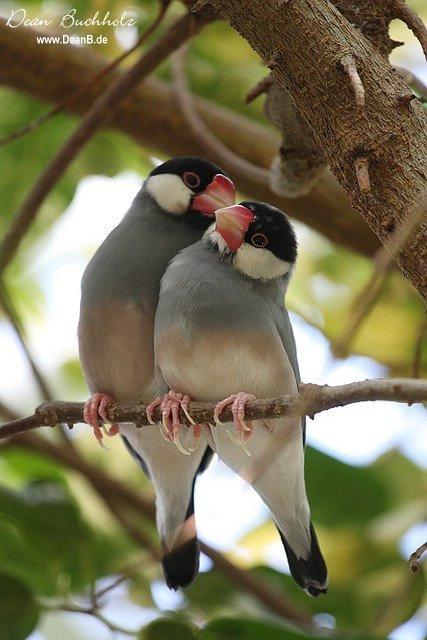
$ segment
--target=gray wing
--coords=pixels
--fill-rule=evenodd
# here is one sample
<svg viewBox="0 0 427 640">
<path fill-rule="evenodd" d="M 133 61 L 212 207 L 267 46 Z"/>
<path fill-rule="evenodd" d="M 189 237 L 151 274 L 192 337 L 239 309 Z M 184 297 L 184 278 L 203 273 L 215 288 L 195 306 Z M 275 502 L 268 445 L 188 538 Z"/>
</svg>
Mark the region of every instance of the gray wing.
<svg viewBox="0 0 427 640">
<path fill-rule="evenodd" d="M 276 326 L 293 370 L 297 384 L 299 385 L 301 379 L 298 362 L 296 345 L 292 325 L 286 307 L 282 306 L 280 310 L 280 313 L 276 321 Z M 303 441 L 305 445 L 306 433 L 306 418 L 305 415 L 302 419 L 303 437 Z"/>
</svg>

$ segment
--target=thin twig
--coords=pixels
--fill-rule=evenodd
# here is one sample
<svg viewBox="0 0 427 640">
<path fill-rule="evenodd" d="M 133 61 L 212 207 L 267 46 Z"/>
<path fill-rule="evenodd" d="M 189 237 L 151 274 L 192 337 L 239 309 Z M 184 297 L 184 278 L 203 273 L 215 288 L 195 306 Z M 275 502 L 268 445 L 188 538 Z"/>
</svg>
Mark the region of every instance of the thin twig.
<svg viewBox="0 0 427 640">
<path fill-rule="evenodd" d="M 272 420 L 285 417 L 308 415 L 312 416 L 323 411 L 360 402 L 381 400 L 408 403 L 427 402 L 427 380 L 422 380 L 407 378 L 392 378 L 367 380 L 333 387 L 327 385 L 301 384 L 297 394 L 266 400 L 257 400 L 247 404 L 245 417 L 249 420 Z M 0 426 L 0 439 L 18 435 L 45 426 L 54 427 L 59 424 L 72 425 L 83 422 L 83 403 L 54 401 L 42 404 L 36 410 L 35 414 L 29 417 L 6 423 Z M 136 404 L 116 403 L 108 406 L 106 412 L 110 423 L 122 423 L 133 422 L 138 429 L 150 425 L 146 413 L 146 404 Z M 194 421 L 201 424 L 212 423 L 215 403 L 209 402 L 190 402 L 189 411 Z M 226 407 L 221 415 L 221 420 L 225 423 L 233 421 L 231 407 Z M 159 407 L 153 413 L 154 421 L 160 423 L 162 418 Z M 190 426 L 189 420 L 181 413 L 181 424 Z"/>
<path fill-rule="evenodd" d="M 34 359 L 28 346 L 23 325 L 4 284 L 0 278 L 0 306 L 3 310 L 10 323 L 18 341 L 22 349 L 35 381 L 39 389 L 41 397 L 46 401 L 52 400 L 53 396 L 52 392 L 45 378 Z M 68 433 L 61 425 L 59 433 L 62 439 L 68 446 L 72 446 Z"/>
<path fill-rule="evenodd" d="M 271 74 L 265 77 L 258 82 L 248 93 L 245 100 L 246 104 L 249 104 L 255 100 L 259 96 L 267 92 L 274 80 L 274 78 Z"/>
<path fill-rule="evenodd" d="M 106 595 L 128 580 L 140 570 L 142 566 L 146 564 L 146 558 L 145 558 L 120 571 L 120 576 L 113 580 L 106 586 L 96 591 L 92 594 L 91 599 L 94 605 L 97 605 L 99 601 Z"/>
<path fill-rule="evenodd" d="M 394 0 L 393 5 L 393 13 L 394 17 L 399 19 L 405 23 L 419 41 L 426 58 L 427 60 L 427 29 L 422 19 L 406 4 L 405 0 Z"/>
<path fill-rule="evenodd" d="M 411 554 L 409 558 L 410 568 L 411 572 L 414 573 L 418 571 L 419 567 L 420 566 L 419 561 L 424 553 L 427 551 L 427 542 L 426 542 L 420 546 L 416 551 Z"/>
<path fill-rule="evenodd" d="M 51 400 L 53 396 L 49 387 L 37 365 L 33 358 L 28 346 L 21 323 L 9 295 L 8 294 L 4 284 L 0 280 L 0 305 L 9 321 L 24 354 L 43 399 L 47 401 Z"/>
<path fill-rule="evenodd" d="M 352 301 L 349 306 L 348 316 L 343 333 L 332 346 L 333 353 L 338 357 L 344 357 L 348 352 L 350 346 L 363 323 L 379 299 L 383 291 L 386 278 L 390 272 L 399 253 L 404 247 L 420 223 L 426 216 L 427 195 L 425 196 L 419 206 L 396 228 L 391 236 L 388 244 L 381 247 L 373 259 L 375 267 L 369 279 Z"/>
<path fill-rule="evenodd" d="M 146 499 L 141 492 L 135 493 L 118 479 L 105 474 L 104 472 L 85 460 L 77 453 L 59 446 L 36 434 L 29 434 L 15 438 L 6 443 L 6 447 L 17 446 L 45 455 L 78 472 L 86 479 L 101 496 L 104 502 L 117 519 L 118 507 L 120 502 L 127 508 L 133 509 L 136 515 L 142 515 L 151 522 L 155 523 L 155 510 L 154 503 Z M 284 618 L 301 624 L 306 627 L 312 624 L 311 616 L 305 613 L 286 597 L 260 578 L 236 566 L 223 555 L 205 543 L 201 542 L 201 550 L 214 562 L 215 568 L 240 589 L 255 597 L 274 613 Z M 137 542 L 135 531 L 131 532 L 127 529 L 133 539 Z M 128 528 L 129 522 L 122 521 L 122 525 Z"/>
<path fill-rule="evenodd" d="M 356 63 L 352 55 L 348 54 L 340 60 L 340 64 L 346 73 L 350 81 L 353 91 L 357 107 L 362 111 L 365 109 L 365 90 L 361 79 L 357 69 Z"/>
<path fill-rule="evenodd" d="M 96 99 L 78 126 L 54 157 L 38 179 L 13 219 L 0 246 L 0 274 L 12 259 L 24 235 L 34 220 L 42 203 L 63 174 L 68 166 L 99 128 L 109 122 L 120 105 L 144 78 L 175 50 L 196 33 L 208 22 L 212 19 L 213 13 L 208 7 L 203 14 L 186 14 L 175 23 L 144 52 L 135 64 L 124 73 Z"/>
<path fill-rule="evenodd" d="M 96 74 L 81 84 L 77 89 L 67 96 L 53 108 L 46 113 L 30 122 L 24 126 L 8 134 L 0 139 L 0 148 L 34 131 L 43 124 L 70 107 L 90 88 L 97 84 L 114 70 L 146 41 L 159 25 L 166 13 L 170 0 L 161 4 L 158 15 L 145 32 L 144 32 L 133 46 L 125 51 L 103 68 Z"/>
<path fill-rule="evenodd" d="M 41 608 L 47 611 L 58 611 L 69 612 L 92 616 L 93 617 L 101 622 L 112 632 L 137 637 L 141 629 L 131 630 L 114 623 L 105 617 L 97 608 L 92 607 L 82 607 L 78 605 L 67 603 L 51 603 L 47 604 L 40 601 Z"/>
<path fill-rule="evenodd" d="M 206 149 L 216 157 L 217 161 L 224 165 L 228 170 L 238 172 L 248 179 L 263 185 L 269 184 L 269 170 L 261 167 L 250 162 L 237 154 L 219 140 L 205 124 L 198 113 L 188 86 L 184 71 L 184 60 L 187 48 L 183 47 L 177 50 L 171 58 L 173 81 L 177 99 L 183 115 L 191 132 Z"/>
</svg>

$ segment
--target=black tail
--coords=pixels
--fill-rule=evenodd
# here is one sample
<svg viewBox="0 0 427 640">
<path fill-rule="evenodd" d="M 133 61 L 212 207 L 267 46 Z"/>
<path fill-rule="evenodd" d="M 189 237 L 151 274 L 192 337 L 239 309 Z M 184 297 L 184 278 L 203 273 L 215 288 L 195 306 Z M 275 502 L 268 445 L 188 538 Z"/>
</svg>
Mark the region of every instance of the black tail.
<svg viewBox="0 0 427 640">
<path fill-rule="evenodd" d="M 200 553 L 200 546 L 197 537 L 193 537 L 177 547 L 165 555 L 162 560 L 162 564 L 166 582 L 169 588 L 175 590 L 189 586 L 198 574 Z M 204 471 L 207 467 L 213 455 L 212 449 L 208 446 L 205 451 L 196 474 L 194 477 L 193 482 L 190 500 L 186 515 L 186 519 L 194 517 L 194 492 L 196 476 Z"/>
<path fill-rule="evenodd" d="M 166 583 L 170 589 L 176 590 L 180 587 L 187 587 L 194 579 L 198 573 L 199 565 L 199 560 L 200 550 L 197 538 L 192 538 L 163 557 L 162 562 Z"/>
<path fill-rule="evenodd" d="M 287 556 L 290 570 L 292 576 L 299 586 L 312 596 L 317 596 L 321 593 L 327 593 L 327 568 L 321 552 L 319 546 L 316 534 L 312 524 L 310 524 L 311 546 L 308 559 L 298 558 L 287 542 L 283 534 L 279 531 Z"/>
</svg>

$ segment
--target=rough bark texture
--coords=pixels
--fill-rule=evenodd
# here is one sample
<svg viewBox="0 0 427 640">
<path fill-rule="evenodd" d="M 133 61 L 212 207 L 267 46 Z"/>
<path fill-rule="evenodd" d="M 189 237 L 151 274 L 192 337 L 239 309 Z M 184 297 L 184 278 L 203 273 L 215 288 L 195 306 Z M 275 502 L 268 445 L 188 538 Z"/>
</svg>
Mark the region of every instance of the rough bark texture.
<svg viewBox="0 0 427 640">
<path fill-rule="evenodd" d="M 393 18 L 392 4 L 392 0 L 331 0 L 335 6 L 347 19 L 350 23 L 358 28 L 365 37 L 369 39 L 376 48 L 383 54 L 387 56 L 394 48 L 400 44 L 393 41 L 389 36 L 389 27 L 390 23 Z"/>
<path fill-rule="evenodd" d="M 427 183 L 427 117 L 416 100 L 403 109 L 398 98 L 408 90 L 403 80 L 366 38 L 334 7 L 326 0 L 291 0 L 278 8 L 273 0 L 247 0 L 244 4 L 238 0 L 209 0 L 267 63 L 274 57 L 276 64 L 273 71 L 277 79 L 289 92 L 311 130 L 317 144 L 324 152 L 333 172 L 348 194 L 353 205 L 363 216 L 382 242 L 386 244 L 395 226 L 411 213 L 421 199 Z M 427 224 L 425 220 L 399 257 L 398 264 L 423 297 L 427 299 Z M 340 68 L 340 60 L 349 53 L 354 57 L 366 91 L 366 111 L 358 111 L 348 78 Z M 367 157 L 373 194 L 362 194 L 357 183 L 354 162 L 361 156 Z"/>
<path fill-rule="evenodd" d="M 276 125 L 282 134 L 283 140 L 280 150 L 280 155 L 272 162 L 270 181 L 273 192 L 286 197 L 295 197 L 309 193 L 319 179 L 325 164 L 322 150 L 316 144 L 312 135 L 288 91 L 272 76 L 273 82 L 268 86 L 265 104 L 265 113 L 272 123 Z M 392 18 L 391 0 L 330 0 L 351 24 L 362 32 L 381 53 L 387 56 L 394 47 L 399 44 L 389 38 L 389 24 Z"/>
<path fill-rule="evenodd" d="M 408 403 L 425 402 L 427 398 L 427 381 L 408 378 L 391 378 L 389 379 L 375 379 L 355 382 L 333 387 L 308 383 L 300 383 L 298 393 L 273 399 L 258 400 L 248 403 L 245 409 L 246 420 L 275 419 L 280 417 L 306 415 L 311 417 L 320 412 L 354 403 L 381 400 Z M 0 425 L 0 440 L 45 426 L 54 427 L 61 423 L 71 426 L 83 421 L 84 403 L 54 401 L 41 404 L 32 416 Z M 122 423 L 133 422 L 137 428 L 158 426 L 162 419 L 162 412 L 158 406 L 152 413 L 153 424 L 149 422 L 146 412 L 147 404 L 113 403 L 106 407 L 106 414 L 110 423 Z M 189 405 L 189 413 L 198 424 L 214 423 L 214 415 L 215 403 L 191 401 Z M 233 421 L 231 406 L 226 406 L 219 417 L 224 424 Z M 180 409 L 180 423 L 191 428 L 192 424 Z"/>
<path fill-rule="evenodd" d="M 79 87 L 81 82 L 97 74 L 107 63 L 106 59 L 84 48 L 61 45 L 37 45 L 34 31 L 28 28 L 8 29 L 0 19 L 0 82 L 45 101 L 57 103 Z M 367 225 L 350 207 L 347 196 L 327 171 L 309 195 L 295 199 L 287 199 L 273 194 L 268 187 L 255 184 L 244 175 L 233 174 L 240 190 L 248 196 L 273 203 L 334 241 L 366 255 L 372 255 L 378 247 L 378 241 Z M 155 79 L 148 79 L 122 105 L 112 122 L 113 126 L 146 147 L 168 155 L 176 155 L 192 153 L 203 155 L 205 151 L 198 140 L 192 136 L 175 103 L 170 86 Z M 229 111 L 202 99 L 197 99 L 196 103 L 200 114 L 213 132 L 237 153 L 255 163 L 268 168 L 280 145 L 280 138 L 269 130 Z M 105 77 L 98 85 L 90 88 L 72 107 L 73 112 L 82 114 L 109 83 Z M 113 72 L 114 79 L 121 72 Z"/>
</svg>

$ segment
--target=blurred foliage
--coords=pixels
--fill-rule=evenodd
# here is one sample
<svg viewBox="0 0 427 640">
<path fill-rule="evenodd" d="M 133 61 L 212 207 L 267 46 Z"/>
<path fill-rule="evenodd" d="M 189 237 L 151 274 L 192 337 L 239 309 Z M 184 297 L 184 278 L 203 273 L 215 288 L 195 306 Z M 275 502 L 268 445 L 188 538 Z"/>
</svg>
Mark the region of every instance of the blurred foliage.
<svg viewBox="0 0 427 640">
<path fill-rule="evenodd" d="M 230 558 L 247 569 L 295 603 L 303 611 L 322 617 L 326 610 L 340 630 L 365 629 L 374 637 L 385 637 L 397 626 L 412 617 L 425 601 L 425 576 L 423 570 L 412 576 L 398 550 L 397 541 L 407 527 L 427 516 L 427 479 L 423 471 L 396 451 L 390 451 L 369 467 L 355 468 L 310 448 L 307 452 L 307 481 L 314 521 L 316 522 L 321 545 L 328 560 L 331 578 L 327 598 L 307 598 L 287 574 L 266 565 L 272 545 L 280 544 L 278 535 L 270 519 L 240 539 Z M 118 532 L 114 523 L 102 514 L 102 507 L 77 484 L 73 476 L 48 459 L 26 451 L 7 449 L 0 456 L 0 582 L 8 579 L 14 588 L 6 593 L 0 588 L 0 609 L 9 605 L 1 600 L 16 592 L 24 602 L 29 615 L 14 617 L 14 607 L 2 622 L 12 630 L 18 624 L 29 630 L 37 619 L 37 603 L 63 601 L 88 592 L 89 588 L 104 576 L 120 573 L 120 568 L 134 563 L 136 567 L 127 583 L 128 597 L 137 605 L 154 609 L 156 600 L 152 598 L 151 583 L 161 578 L 159 565 L 135 555 L 136 547 Z M 201 574 L 185 592 L 185 601 L 177 616 L 144 627 L 141 637 L 145 640 L 172 640 L 202 638 L 208 640 L 265 638 L 295 640 L 301 636 L 275 622 L 268 622 L 272 615 L 252 596 L 239 590 L 218 571 L 212 569 Z M 114 452 L 113 462 L 130 484 L 148 486 L 145 479 L 130 462 L 119 442 Z M 404 514 L 404 529 L 387 525 L 387 518 L 393 516 L 400 505 L 408 506 L 421 500 L 420 509 L 414 511 L 412 521 Z M 97 464 L 98 450 L 87 435 L 84 447 L 93 464 Z M 192 626 L 190 620 L 197 622 L 198 627 Z"/>
<path fill-rule="evenodd" d="M 313 449 L 307 449 L 307 479 L 313 516 L 330 569 L 331 581 L 327 598 L 311 599 L 301 592 L 286 573 L 268 566 L 270 549 L 281 542 L 270 519 L 241 538 L 231 558 L 293 600 L 304 611 L 314 614 L 341 630 L 365 629 L 360 638 L 384 637 L 415 614 L 426 601 L 424 572 L 411 576 L 397 546 L 403 533 L 414 524 L 427 519 L 427 481 L 424 472 L 397 451 L 391 451 L 366 468 L 351 466 Z M 159 567 L 132 544 L 81 479 L 46 458 L 26 451 L 0 450 L 0 640 L 24 640 L 44 617 L 45 603 L 86 596 L 93 585 L 117 573 L 143 555 L 144 561 L 126 582 L 126 595 L 131 602 L 161 616 L 152 585 L 161 578 Z M 239 590 L 215 570 L 204 571 L 187 591 L 179 614 L 153 621 L 140 632 L 141 640 L 298 640 L 302 635 L 281 625 L 257 600 Z M 28 325 L 43 314 L 44 299 L 31 272 L 31 262 L 39 240 L 70 204 L 80 179 L 89 174 L 115 175 L 130 168 L 145 176 L 151 166 L 150 149 L 140 148 L 120 133 L 99 132 L 71 166 L 51 194 L 7 275 L 8 292 Z M 370 261 L 334 245 L 305 228 L 299 227 L 301 249 L 298 267 L 287 298 L 292 309 L 323 332 L 334 343 L 347 323 L 349 303 L 369 278 L 372 267 Z M 188 67 L 193 92 L 269 126 L 262 114 L 262 98 L 245 106 L 245 94 L 267 72 L 249 46 L 221 21 L 209 26 L 191 46 Z M 351 349 L 385 364 L 393 374 L 410 375 L 416 337 L 424 317 L 424 308 L 404 277 L 393 272 L 378 303 L 358 335 Z M 77 119 L 61 114 L 32 133 L 0 149 L 1 234 L 37 176 L 75 126 Z M 47 111 L 49 106 L 7 89 L 1 88 L 0 137 L 21 127 Z M 127 10 L 137 17 L 139 34 L 150 24 L 159 9 L 156 1 L 139 0 L 130 8 L 127 0 L 75 0 L 72 4 L 81 19 L 108 11 L 114 17 Z M 149 495 L 149 484 L 120 446 L 107 461 L 91 439 L 79 437 L 90 463 L 118 473 L 132 487 Z M 57 388 L 76 398 L 85 394 L 79 362 L 70 357 L 56 373 Z M 107 27 L 95 27 L 90 31 L 108 36 L 108 44 L 98 48 L 109 59 L 121 52 L 123 39 L 138 35 Z M 69 8 L 66 3 L 25 0 L 18 5 L 26 8 L 29 16 L 63 15 Z M 183 10 L 180 2 L 173 2 L 161 31 Z M 393 23 L 393 38 L 408 40 L 408 31 L 399 23 Z M 410 6 L 427 16 L 424 0 L 411 0 Z M 158 76 L 169 79 L 168 64 L 161 65 Z M 427 373 L 427 347 L 423 355 L 423 371 Z M 155 535 L 151 524 L 145 529 Z"/>
<path fill-rule="evenodd" d="M 308 321 L 320 329 L 332 343 L 336 342 L 346 324 L 352 299 L 369 277 L 371 265 L 369 260 L 332 244 L 312 233 L 301 230 L 303 239 L 298 267 L 288 295 L 288 304 Z M 67 171 L 44 204 L 36 223 L 25 241 L 24 246 L 8 273 L 8 282 L 17 304 L 30 313 L 35 311 L 35 296 L 27 296 L 30 290 L 37 295 L 37 285 L 31 281 L 26 267 L 31 260 L 33 243 L 67 207 L 81 178 L 90 174 L 115 175 L 124 170 L 134 169 L 144 175 L 151 169 L 149 150 L 138 147 L 123 135 L 115 132 L 101 132 L 96 135 Z M 234 34 L 224 22 L 218 21 L 207 27 L 202 37 L 196 38 L 190 49 L 188 72 L 193 90 L 207 99 L 270 126 L 262 112 L 262 97 L 249 105 L 245 104 L 245 95 L 266 73 L 257 56 L 243 39 Z M 414 347 L 424 316 L 424 308 L 414 290 L 400 274 L 394 273 L 388 282 L 380 301 L 363 325 L 351 347 L 353 352 L 369 356 L 385 364 L 393 375 L 411 375 Z M 4 231 L 10 219 L 26 192 L 75 125 L 77 119 L 61 114 L 26 136 L 0 149 L 0 158 L 3 170 L 0 176 L 0 191 L 2 195 L 2 215 L 0 219 L 0 234 Z M 3 87 L 0 92 L 3 108 L 0 120 L 0 137 L 23 126 L 46 111 L 49 107 Z M 125 0 L 97 2 L 81 0 L 75 7 L 81 18 L 92 16 L 97 9 L 101 18 L 108 9 L 111 16 L 118 16 L 124 11 L 137 18 L 139 34 L 146 29 L 157 13 L 158 6 L 156 2 L 142 0 L 132 9 Z M 107 27 L 90 27 L 95 36 L 99 33 L 108 36 L 108 45 L 93 45 L 110 58 L 122 51 L 120 42 L 123 37 L 136 38 L 137 34 Z M 65 14 L 64 5 L 58 3 L 46 5 L 41 1 L 24 2 L 29 18 L 48 13 L 53 20 Z M 161 33 L 182 10 L 182 4 L 173 1 Z M 393 36 L 408 39 L 405 26 L 398 22 L 393 25 Z M 161 77 L 169 79 L 169 68 L 166 62 L 155 72 Z M 427 348 L 423 348 L 422 371 L 427 374 Z M 383 330 L 383 317 L 387 317 L 388 331 Z M 234 64 L 229 64 L 231 50 Z M 85 33 L 83 26 L 75 31 Z"/>
</svg>

